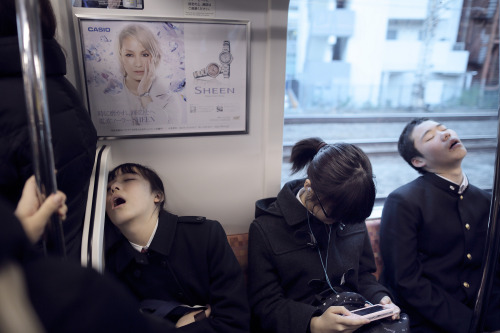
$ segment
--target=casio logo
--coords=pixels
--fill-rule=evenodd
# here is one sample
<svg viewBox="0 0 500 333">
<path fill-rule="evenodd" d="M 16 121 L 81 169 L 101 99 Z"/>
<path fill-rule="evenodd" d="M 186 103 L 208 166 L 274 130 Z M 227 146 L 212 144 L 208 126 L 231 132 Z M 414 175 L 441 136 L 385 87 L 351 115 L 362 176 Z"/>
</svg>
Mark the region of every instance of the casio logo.
<svg viewBox="0 0 500 333">
<path fill-rule="evenodd" d="M 88 27 L 88 31 L 91 32 L 110 32 L 110 28 L 104 27 Z"/>
</svg>

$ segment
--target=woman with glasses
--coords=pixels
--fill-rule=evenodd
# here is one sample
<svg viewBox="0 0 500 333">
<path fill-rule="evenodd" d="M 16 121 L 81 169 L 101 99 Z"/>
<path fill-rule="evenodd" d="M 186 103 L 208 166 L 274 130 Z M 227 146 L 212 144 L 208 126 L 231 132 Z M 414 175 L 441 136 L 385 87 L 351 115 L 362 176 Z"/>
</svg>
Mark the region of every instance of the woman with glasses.
<svg viewBox="0 0 500 333">
<path fill-rule="evenodd" d="M 309 138 L 300 141 L 294 145 L 291 155 L 292 171 L 296 173 L 307 166 L 307 178 L 290 181 L 282 188 L 277 197 L 259 200 L 256 204 L 256 216 L 249 230 L 249 298 L 252 309 L 252 329 L 256 332 L 351 332 L 370 322 L 366 319 L 352 314 L 344 306 L 332 306 L 323 312 L 313 305 L 317 295 L 335 294 L 341 291 L 351 291 L 363 295 L 369 303 L 390 304 L 394 309 L 394 320 L 399 317 L 399 308 L 392 304 L 388 291 L 378 283 L 372 274 L 376 269 L 372 248 L 364 221 L 371 213 L 375 198 L 375 187 L 370 160 L 362 150 L 351 144 L 327 144 L 319 138 Z"/>
</svg>

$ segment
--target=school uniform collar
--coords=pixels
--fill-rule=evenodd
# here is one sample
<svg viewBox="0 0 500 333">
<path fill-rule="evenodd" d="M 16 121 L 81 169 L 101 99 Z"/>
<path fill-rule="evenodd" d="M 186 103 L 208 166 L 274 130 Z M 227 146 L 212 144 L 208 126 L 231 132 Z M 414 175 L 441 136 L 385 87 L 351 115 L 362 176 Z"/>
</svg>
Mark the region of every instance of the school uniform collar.
<svg viewBox="0 0 500 333">
<path fill-rule="evenodd" d="M 163 210 L 159 213 L 158 225 L 154 236 L 149 247 L 148 252 L 153 251 L 165 256 L 169 255 L 174 241 L 178 218 L 178 216 Z M 135 250 L 131 243 L 121 234 L 122 239 L 116 244 L 116 253 L 120 253 L 116 258 L 116 266 L 115 268 L 117 272 L 122 272 L 131 261 L 134 260 L 140 264 L 148 264 L 148 257 L 149 253 L 141 253 Z"/>
<path fill-rule="evenodd" d="M 461 184 L 457 184 L 454 182 L 443 176 L 437 174 L 437 176 L 438 176 L 458 186 L 459 187 L 458 194 L 462 194 L 466 189 L 468 186 L 468 180 L 466 175 L 464 174 L 466 173 L 462 173 L 462 180 Z"/>
<path fill-rule="evenodd" d="M 451 181 L 444 177 L 438 175 L 434 173 L 427 172 L 423 176 L 425 180 L 431 183 L 437 187 L 447 192 L 452 193 L 459 195 L 463 193 L 467 188 L 469 183 L 467 178 L 465 174 L 463 174 L 463 179 L 461 184 L 457 184 Z"/>
<path fill-rule="evenodd" d="M 155 225 L 154 229 L 147 243 L 144 247 L 140 245 L 134 243 L 130 241 L 129 241 L 132 246 L 136 251 L 140 252 L 144 249 L 148 250 L 154 237 L 157 229 L 158 225 L 159 218 L 158 218 Z"/>
</svg>

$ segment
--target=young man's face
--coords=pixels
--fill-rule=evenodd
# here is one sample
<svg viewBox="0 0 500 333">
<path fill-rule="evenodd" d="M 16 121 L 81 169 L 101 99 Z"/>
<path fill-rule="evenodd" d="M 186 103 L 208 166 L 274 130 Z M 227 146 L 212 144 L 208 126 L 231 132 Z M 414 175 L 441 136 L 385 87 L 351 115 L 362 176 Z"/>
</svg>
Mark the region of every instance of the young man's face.
<svg viewBox="0 0 500 333">
<path fill-rule="evenodd" d="M 412 159 L 413 165 L 424 168 L 424 170 L 431 172 L 437 172 L 447 170 L 453 168 L 460 167 L 462 159 L 466 156 L 467 151 L 459 139 L 455 131 L 445 128 L 447 127 L 434 121 L 429 120 L 423 122 L 415 127 L 411 136 L 413 140 L 415 148 L 421 153 L 423 157 L 416 157 Z"/>
<path fill-rule="evenodd" d="M 140 222 L 151 217 L 157 208 L 157 204 L 159 200 L 158 194 L 151 191 L 150 183 L 143 177 L 139 174 L 131 173 L 122 173 L 119 170 L 114 180 L 110 181 L 108 185 L 106 200 L 106 212 L 111 221 L 118 227 L 123 226 L 131 222 L 136 221 Z"/>
</svg>

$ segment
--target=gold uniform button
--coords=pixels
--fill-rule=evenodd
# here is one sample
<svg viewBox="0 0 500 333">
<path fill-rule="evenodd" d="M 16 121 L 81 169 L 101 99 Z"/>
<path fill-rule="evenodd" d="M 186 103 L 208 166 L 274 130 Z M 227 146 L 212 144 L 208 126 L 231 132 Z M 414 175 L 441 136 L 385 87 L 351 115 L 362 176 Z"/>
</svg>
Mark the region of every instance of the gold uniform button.
<svg viewBox="0 0 500 333">
<path fill-rule="evenodd" d="M 470 287 L 469 283 L 465 282 L 464 281 L 463 285 L 465 288 L 469 288 Z"/>
<path fill-rule="evenodd" d="M 465 228 L 468 230 L 470 230 L 470 224 L 466 223 L 468 224 L 465 224 Z"/>
<path fill-rule="evenodd" d="M 463 196 L 461 194 L 460 199 L 463 200 Z"/>
<path fill-rule="evenodd" d="M 472 259 L 472 255 L 469 253 L 468 252 L 467 257 L 470 261 Z"/>
</svg>

